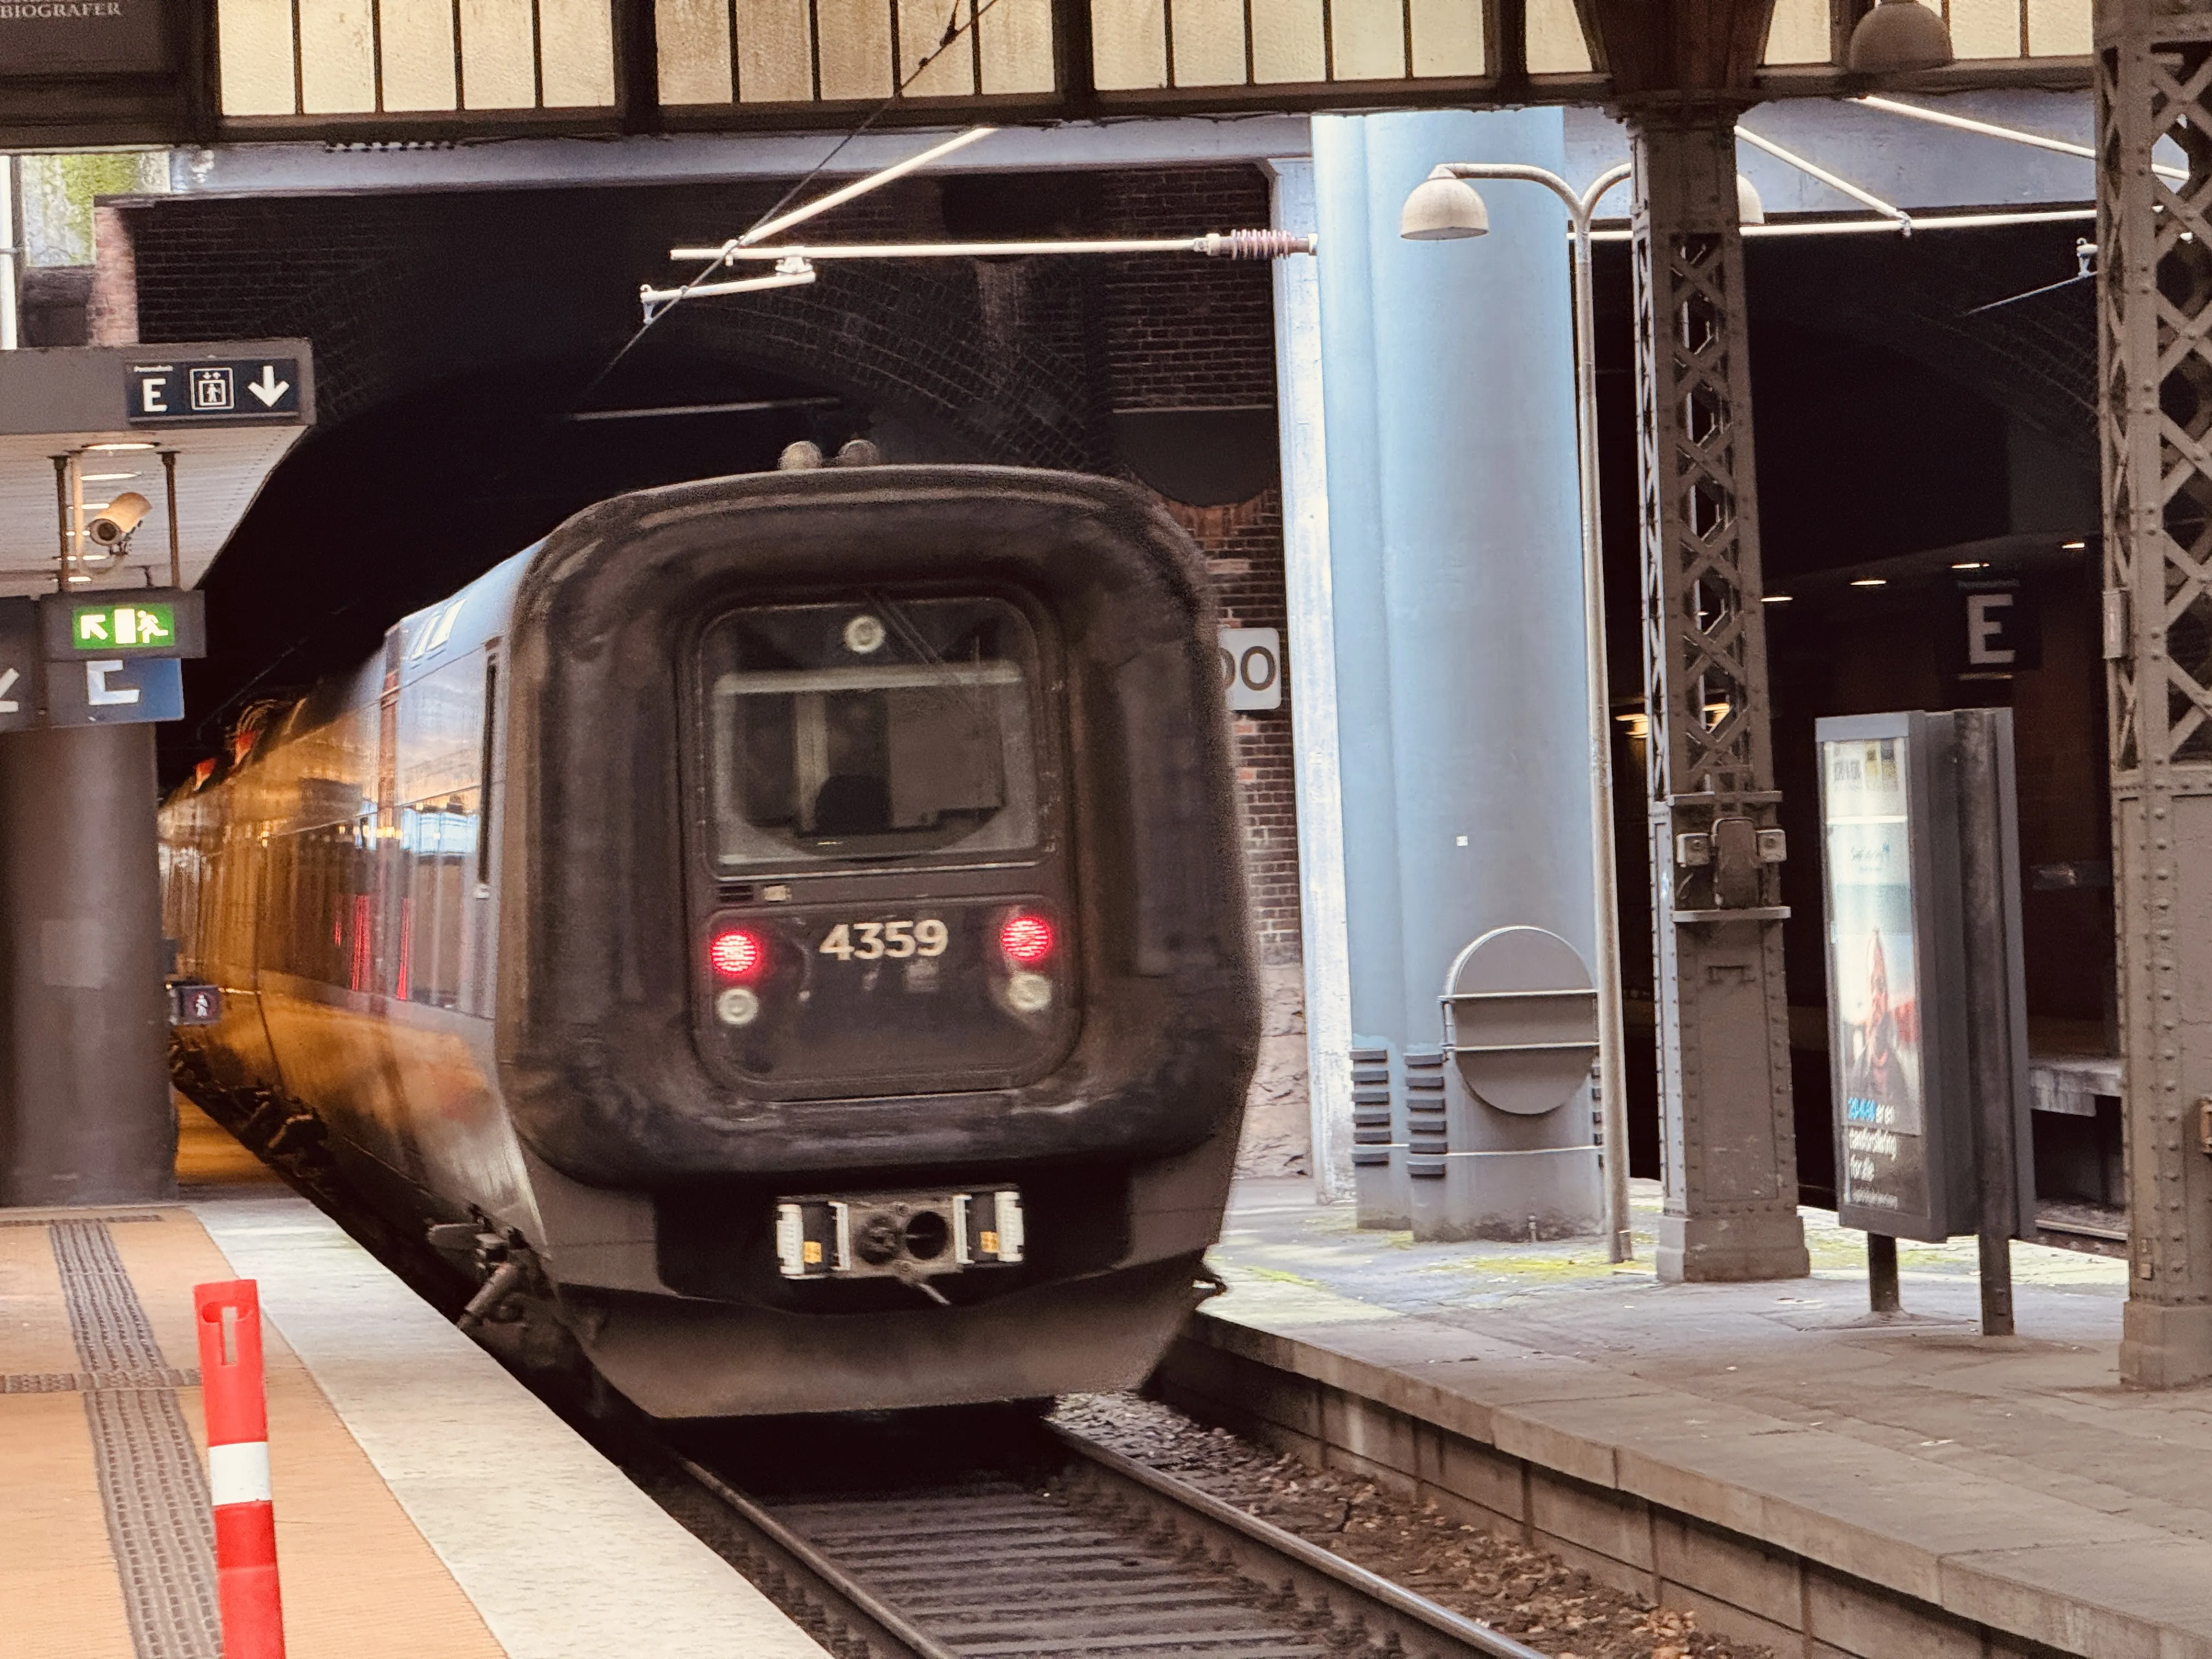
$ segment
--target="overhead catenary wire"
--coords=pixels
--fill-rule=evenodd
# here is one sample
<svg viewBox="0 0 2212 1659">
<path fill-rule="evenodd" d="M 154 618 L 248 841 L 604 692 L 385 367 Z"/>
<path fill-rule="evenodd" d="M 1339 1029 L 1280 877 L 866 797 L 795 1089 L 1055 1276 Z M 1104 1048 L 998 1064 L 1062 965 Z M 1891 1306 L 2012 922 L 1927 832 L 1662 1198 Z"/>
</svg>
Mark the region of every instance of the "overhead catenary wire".
<svg viewBox="0 0 2212 1659">
<path fill-rule="evenodd" d="M 760 227 L 775 219 L 853 143 L 870 131 L 892 108 L 905 91 L 943 55 L 998 4 L 998 0 L 952 0 L 946 27 L 936 46 L 925 55 L 863 120 L 841 136 L 823 158 L 786 190 L 746 235 L 760 234 Z M 573 400 L 580 404 L 599 388 L 671 307 L 648 308 L 644 319 Z M 716 267 L 710 264 L 696 275 L 687 288 L 703 283 Z M 969 7 L 966 18 L 960 16 L 963 3 Z"/>
<path fill-rule="evenodd" d="M 2077 240 L 2075 250 L 2077 267 L 2075 276 L 1975 307 L 1960 313 L 1963 319 L 1975 317 L 2048 294 L 2061 291 L 2095 279 L 2096 245 L 2088 240 Z"/>
<path fill-rule="evenodd" d="M 2095 281 L 2094 271 L 2084 271 L 2076 275 L 1972 308 L 1959 314 L 1964 319 L 1980 315 L 2045 295 L 2075 287 L 2083 283 Z"/>
</svg>

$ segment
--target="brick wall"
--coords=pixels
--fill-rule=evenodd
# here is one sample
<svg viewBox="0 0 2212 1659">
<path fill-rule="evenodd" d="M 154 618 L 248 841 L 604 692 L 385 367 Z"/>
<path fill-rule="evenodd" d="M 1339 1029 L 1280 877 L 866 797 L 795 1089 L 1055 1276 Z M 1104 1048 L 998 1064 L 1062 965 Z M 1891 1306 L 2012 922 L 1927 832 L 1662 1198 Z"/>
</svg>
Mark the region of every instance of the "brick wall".
<svg viewBox="0 0 2212 1659">
<path fill-rule="evenodd" d="M 1273 405 L 1272 276 L 1267 264 L 1133 256 L 1110 261 L 1103 281 L 1108 368 L 1115 409 Z M 1101 204 L 1108 235 L 1182 236 L 1268 223 L 1269 201 L 1266 181 L 1255 168 L 1236 167 L 1180 172 L 1164 170 L 1105 175 Z"/>
<path fill-rule="evenodd" d="M 1107 369 L 1115 410 L 1273 408 L 1275 397 L 1272 276 L 1267 264 L 1135 258 L 1113 261 L 1104 284 Z M 1240 714 L 1233 722 L 1247 839 L 1247 878 L 1263 963 L 1278 965 L 1297 962 L 1300 951 L 1294 780 L 1290 724 L 1294 683 L 1287 674 L 1281 708 Z M 1279 487 L 1237 507 L 1210 509 L 1171 508 L 1206 555 L 1225 626 L 1287 629 Z M 1181 235 L 1269 223 L 1267 182 L 1256 170 L 1239 167 L 1109 174 L 1102 194 L 1109 222 L 1139 235 Z"/>
</svg>

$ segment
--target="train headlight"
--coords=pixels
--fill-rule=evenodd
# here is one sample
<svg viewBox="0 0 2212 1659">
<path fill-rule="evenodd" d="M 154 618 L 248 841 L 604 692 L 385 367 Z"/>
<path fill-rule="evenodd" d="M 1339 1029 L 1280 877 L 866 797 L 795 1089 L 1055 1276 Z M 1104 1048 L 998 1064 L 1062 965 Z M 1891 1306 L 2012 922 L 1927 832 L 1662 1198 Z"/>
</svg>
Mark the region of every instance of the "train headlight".
<svg viewBox="0 0 2212 1659">
<path fill-rule="evenodd" d="M 1006 1000 L 1014 1010 L 1024 1013 L 1038 1013 L 1048 1007 L 1053 1000 L 1053 987 L 1049 979 L 1041 975 L 1027 972 L 1017 972 L 1009 978 L 1006 989 Z"/>
<path fill-rule="evenodd" d="M 743 982 L 758 978 L 768 964 L 767 945 L 760 934 L 744 928 L 734 927 L 720 930 L 713 936 L 708 948 L 708 965 L 718 979 Z"/>
<path fill-rule="evenodd" d="M 724 1024 L 733 1026 L 746 1026 L 757 1018 L 761 1008 L 759 998 L 753 991 L 744 986 L 732 986 L 719 993 L 714 1004 L 717 1018 Z"/>
<path fill-rule="evenodd" d="M 1000 947 L 1010 962 L 1025 968 L 1040 965 L 1052 955 L 1057 945 L 1056 933 L 1048 919 L 1034 912 L 1021 912 L 1006 920 L 1000 931 Z"/>
</svg>

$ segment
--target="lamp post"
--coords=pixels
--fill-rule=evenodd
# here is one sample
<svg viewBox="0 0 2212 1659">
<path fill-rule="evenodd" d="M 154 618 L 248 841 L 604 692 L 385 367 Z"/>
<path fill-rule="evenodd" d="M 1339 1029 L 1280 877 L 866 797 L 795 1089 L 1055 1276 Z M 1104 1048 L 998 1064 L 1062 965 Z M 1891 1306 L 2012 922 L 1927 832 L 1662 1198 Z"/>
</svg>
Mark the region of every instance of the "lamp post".
<svg viewBox="0 0 2212 1659">
<path fill-rule="evenodd" d="M 1608 1259 L 1617 1263 L 1633 1258 L 1629 1208 L 1618 878 L 1613 819 L 1610 714 L 1603 599 L 1591 248 L 1591 224 L 1600 198 L 1632 173 L 1626 162 L 1603 171 L 1580 193 L 1548 169 L 1517 163 L 1449 163 L 1440 165 L 1407 198 L 1401 211 L 1401 238 L 1412 240 L 1460 240 L 1487 234 L 1487 209 L 1469 179 L 1535 182 L 1551 190 L 1566 208 L 1571 228 L 1580 517 L 1586 640 L 1586 684 L 1599 1021 L 1599 1087 L 1606 1155 L 1606 1218 Z M 1745 222 L 1761 222 L 1764 212 L 1748 180 L 1738 175 L 1739 211 Z"/>
</svg>

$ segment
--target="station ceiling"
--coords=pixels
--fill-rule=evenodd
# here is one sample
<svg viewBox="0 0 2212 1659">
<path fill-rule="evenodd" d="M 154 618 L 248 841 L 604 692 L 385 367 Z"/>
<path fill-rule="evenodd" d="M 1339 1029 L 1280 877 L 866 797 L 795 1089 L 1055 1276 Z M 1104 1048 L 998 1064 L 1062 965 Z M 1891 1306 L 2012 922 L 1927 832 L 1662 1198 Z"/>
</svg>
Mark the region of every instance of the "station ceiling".
<svg viewBox="0 0 2212 1659">
<path fill-rule="evenodd" d="M 0 16 L 0 148 L 105 143 L 190 144 L 272 138 L 380 143 L 487 137 L 1054 121 L 1262 111 L 1592 103 L 1672 92 L 1724 92 L 1747 101 L 1865 89 L 1840 68 L 1841 48 L 1868 0 L 1368 0 L 1330 6 L 1322 0 L 476 0 L 467 6 L 376 0 L 343 7 L 270 6 L 263 0 L 106 0 L 98 25 Z M 2020 84 L 2079 88 L 2088 84 L 2092 0 L 1949 0 L 1944 8 L 1961 62 L 1909 78 L 1922 92 Z"/>
<path fill-rule="evenodd" d="M 120 556 L 76 566 L 87 586 L 106 587 L 168 581 L 171 537 L 166 453 L 174 457 L 177 546 L 183 585 L 197 585 L 275 469 L 313 421 L 313 370 L 307 341 L 282 340 L 15 351 L 0 355 L 0 595 L 52 591 L 61 579 L 64 538 L 74 526 L 69 483 L 58 489 L 56 458 L 74 459 L 88 518 L 127 491 L 144 496 L 150 506 Z M 284 364 L 285 392 L 270 398 L 283 411 L 228 419 L 215 414 L 171 422 L 131 419 L 133 371 L 167 365 L 232 366 L 249 363 Z M 252 405 L 255 399 L 239 392 L 233 400 Z"/>
</svg>

